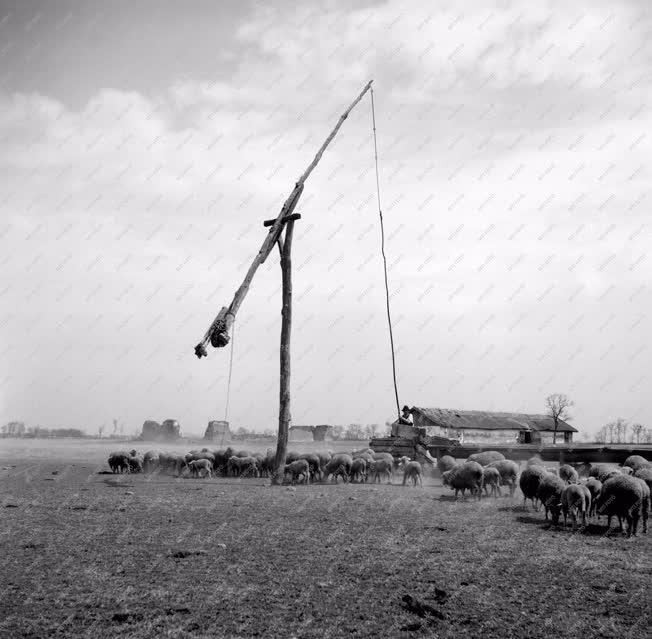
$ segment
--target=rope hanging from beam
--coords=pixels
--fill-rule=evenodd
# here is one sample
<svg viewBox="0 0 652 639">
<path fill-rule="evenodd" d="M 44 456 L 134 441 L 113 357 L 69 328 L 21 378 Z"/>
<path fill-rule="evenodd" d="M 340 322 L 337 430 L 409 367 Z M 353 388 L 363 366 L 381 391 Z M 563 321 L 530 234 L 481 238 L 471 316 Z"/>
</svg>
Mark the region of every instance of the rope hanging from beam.
<svg viewBox="0 0 652 639">
<path fill-rule="evenodd" d="M 381 236 L 381 250 L 383 261 L 384 278 L 386 297 L 386 307 L 390 341 L 392 360 L 392 370 L 397 414 L 400 419 L 401 413 L 397 385 L 396 373 L 395 352 L 390 307 L 390 299 L 388 283 L 387 267 L 387 263 L 385 251 L 385 239 L 383 217 L 381 205 L 379 178 L 376 125 L 373 88 L 370 89 L 374 147 L 375 169 L 377 193 L 378 210 L 380 222 Z"/>
</svg>

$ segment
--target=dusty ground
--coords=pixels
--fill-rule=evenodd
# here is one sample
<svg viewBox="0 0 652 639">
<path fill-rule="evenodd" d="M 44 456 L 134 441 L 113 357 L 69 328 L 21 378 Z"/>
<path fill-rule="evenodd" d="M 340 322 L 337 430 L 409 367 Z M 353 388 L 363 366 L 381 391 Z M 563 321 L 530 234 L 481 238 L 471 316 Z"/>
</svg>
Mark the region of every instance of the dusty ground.
<svg viewBox="0 0 652 639">
<path fill-rule="evenodd" d="M 605 526 L 592 525 L 582 533 L 547 528 L 542 513 L 522 511 L 520 498 L 458 502 L 434 480 L 421 490 L 396 485 L 323 485 L 271 488 L 266 480 L 200 480 L 99 474 L 109 449 L 123 447 L 104 443 L 0 442 L 0 574 L 2 578 L 0 637 L 406 637 L 413 636 L 526 638 L 568 636 L 640 638 L 650 631 L 652 591 L 652 533 L 630 540 L 605 533 Z"/>
</svg>

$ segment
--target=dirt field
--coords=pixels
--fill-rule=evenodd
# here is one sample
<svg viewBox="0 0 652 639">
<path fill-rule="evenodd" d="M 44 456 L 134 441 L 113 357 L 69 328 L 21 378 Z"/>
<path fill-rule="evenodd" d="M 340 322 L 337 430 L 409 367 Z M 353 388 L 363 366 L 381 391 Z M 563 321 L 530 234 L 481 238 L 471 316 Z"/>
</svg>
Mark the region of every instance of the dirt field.
<svg viewBox="0 0 652 639">
<path fill-rule="evenodd" d="M 548 528 L 541 513 L 522 511 L 521 497 L 458 502 L 435 479 L 422 489 L 390 485 L 319 485 L 271 488 L 266 480 L 196 480 L 159 476 L 101 474 L 108 450 L 125 446 L 103 442 L 57 442 L 0 440 L 0 573 L 2 577 L 0 628 L 1 637 L 414 637 L 546 637 L 570 636 L 640 638 L 649 632 L 652 613 L 652 533 L 628 540 L 616 534 L 605 535 L 605 525 L 591 525 L 583 532 Z"/>
</svg>

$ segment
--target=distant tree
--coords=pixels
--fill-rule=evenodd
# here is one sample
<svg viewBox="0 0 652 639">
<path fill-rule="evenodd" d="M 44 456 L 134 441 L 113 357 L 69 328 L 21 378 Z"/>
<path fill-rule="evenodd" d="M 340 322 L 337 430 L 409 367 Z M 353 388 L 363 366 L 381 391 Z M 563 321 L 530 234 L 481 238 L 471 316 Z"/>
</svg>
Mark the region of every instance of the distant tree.
<svg viewBox="0 0 652 639">
<path fill-rule="evenodd" d="M 566 394 L 555 393 L 550 395 L 545 399 L 546 403 L 547 415 L 551 417 L 554 423 L 553 440 L 553 444 L 556 444 L 557 433 L 559 424 L 559 421 L 566 421 L 572 419 L 572 418 L 568 411 L 574 404 Z"/>
<path fill-rule="evenodd" d="M 352 423 L 347 426 L 343 435 L 344 439 L 351 440 L 360 440 L 365 439 L 365 433 L 364 429 L 361 424 L 356 423 Z"/>
<path fill-rule="evenodd" d="M 115 435 L 117 434 L 118 426 L 118 420 L 114 418 L 113 419 L 113 435 Z"/>
<path fill-rule="evenodd" d="M 343 438 L 345 431 L 345 427 L 340 425 L 334 425 L 332 428 L 332 435 L 334 440 L 338 440 L 343 439 Z"/>
<path fill-rule="evenodd" d="M 104 423 L 103 425 L 99 426 L 98 429 L 99 438 L 101 439 L 102 438 L 105 427 Z"/>
<path fill-rule="evenodd" d="M 625 436 L 627 428 L 627 424 L 626 420 L 620 417 L 606 425 L 611 434 L 611 443 L 615 439 L 617 443 L 621 443 L 625 440 Z"/>
<path fill-rule="evenodd" d="M 372 439 L 376 437 L 380 429 L 379 425 L 374 423 L 375 424 L 368 424 L 366 428 L 367 428 L 367 433 L 369 438 Z"/>
<path fill-rule="evenodd" d="M 633 423 L 630 430 L 631 432 L 632 442 L 636 441 L 636 443 L 640 443 L 641 437 L 644 433 L 645 429 L 643 425 L 639 423 Z"/>
<path fill-rule="evenodd" d="M 602 427 L 597 431 L 595 439 L 597 443 L 606 443 L 607 439 L 607 429 L 606 425 Z"/>
<path fill-rule="evenodd" d="M 12 421 L 2 426 L 2 432 L 10 437 L 21 437 L 25 435 L 26 429 L 24 422 L 18 421 Z"/>
</svg>

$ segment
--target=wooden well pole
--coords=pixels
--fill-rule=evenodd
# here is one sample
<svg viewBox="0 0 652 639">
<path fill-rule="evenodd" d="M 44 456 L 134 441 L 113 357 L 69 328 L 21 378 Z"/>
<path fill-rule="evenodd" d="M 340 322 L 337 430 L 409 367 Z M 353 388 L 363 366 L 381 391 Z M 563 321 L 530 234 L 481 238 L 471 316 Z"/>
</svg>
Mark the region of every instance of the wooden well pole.
<svg viewBox="0 0 652 639">
<path fill-rule="evenodd" d="M 282 274 L 282 316 L 280 346 L 280 361 L 279 422 L 276 452 L 272 477 L 272 484 L 279 485 L 283 483 L 288 440 L 289 425 L 291 420 L 290 405 L 290 389 L 291 367 L 290 344 L 291 339 L 292 305 L 291 254 L 294 220 L 290 219 L 286 224 L 283 244 L 279 245 L 281 254 L 280 262 Z"/>
</svg>

